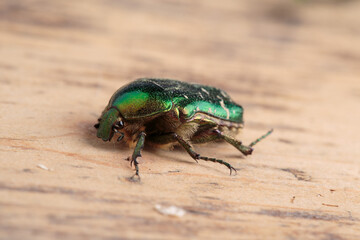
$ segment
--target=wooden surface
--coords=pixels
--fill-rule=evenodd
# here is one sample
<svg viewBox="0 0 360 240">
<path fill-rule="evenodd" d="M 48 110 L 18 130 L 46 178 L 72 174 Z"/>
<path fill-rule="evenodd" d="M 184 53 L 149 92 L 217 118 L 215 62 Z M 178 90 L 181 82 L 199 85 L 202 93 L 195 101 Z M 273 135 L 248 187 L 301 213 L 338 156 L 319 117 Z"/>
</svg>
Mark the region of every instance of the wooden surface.
<svg viewBox="0 0 360 240">
<path fill-rule="evenodd" d="M 135 1 L 129 0 L 79 1 L 1 0 L 0 8 L 0 239 L 220 239 L 316 239 L 327 240 L 360 239 L 360 109 L 360 1 L 354 1 L 174 1 Z M 139 184 L 127 181 L 134 171 L 125 159 L 132 151 L 121 144 L 103 142 L 96 138 L 93 125 L 114 91 L 135 78 L 148 76 L 170 78 L 213 85 L 223 89 L 245 108 L 245 130 L 237 137 L 247 144 L 271 128 L 275 129 L 273 135 L 257 145 L 253 155 L 245 158 L 232 146 L 225 144 L 197 146 L 199 153 L 229 161 L 238 171 L 237 176 L 229 176 L 228 169 L 218 164 L 205 162 L 195 163 L 183 150 L 170 151 L 145 149 L 139 163 L 143 181 Z M 155 208 L 156 203 L 165 206 L 175 205 L 187 211 L 183 217 L 173 217 L 161 214 Z M 40 163 L 51 170 L 41 169 Z"/>
</svg>

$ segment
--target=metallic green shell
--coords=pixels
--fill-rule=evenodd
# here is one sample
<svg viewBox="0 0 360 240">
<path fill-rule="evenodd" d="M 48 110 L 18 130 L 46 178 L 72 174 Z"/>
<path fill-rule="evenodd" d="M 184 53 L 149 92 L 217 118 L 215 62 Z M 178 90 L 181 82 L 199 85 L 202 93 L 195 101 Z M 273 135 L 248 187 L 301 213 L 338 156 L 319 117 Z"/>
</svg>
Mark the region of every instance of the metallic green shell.
<svg viewBox="0 0 360 240">
<path fill-rule="evenodd" d="M 201 112 L 220 119 L 239 123 L 243 123 L 243 108 L 231 100 L 228 94 L 221 90 L 213 87 L 196 84 L 192 84 L 175 80 L 147 78 L 141 78 L 119 89 L 112 97 L 107 108 L 116 107 L 124 119 L 137 119 L 152 116 L 158 114 L 167 112 L 174 108 L 178 108 L 179 112 L 183 115 L 185 119 L 191 119 L 195 113 Z"/>
<path fill-rule="evenodd" d="M 168 112 L 172 107 L 172 103 L 171 98 L 168 94 L 164 93 L 163 88 L 158 85 L 148 81 L 137 80 L 123 87 L 116 91 L 110 100 L 108 107 L 112 106 L 117 108 L 120 112 L 123 118 L 128 119 L 135 119 L 147 117 L 155 115 L 161 113 Z"/>
</svg>

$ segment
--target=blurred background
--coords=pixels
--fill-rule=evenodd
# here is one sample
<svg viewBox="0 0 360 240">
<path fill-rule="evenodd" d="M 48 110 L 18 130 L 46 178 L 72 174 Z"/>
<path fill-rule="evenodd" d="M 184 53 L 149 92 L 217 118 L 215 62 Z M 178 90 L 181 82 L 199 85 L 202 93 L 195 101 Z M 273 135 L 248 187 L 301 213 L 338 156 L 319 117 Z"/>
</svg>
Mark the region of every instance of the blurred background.
<svg viewBox="0 0 360 240">
<path fill-rule="evenodd" d="M 360 117 L 359 105 L 360 93 L 360 2 L 355 0 L 263 0 L 249 1 L 109 0 L 66 1 L 56 0 L 0 0 L 0 204 L 0 239 L 55 238 L 65 237 L 91 239 L 197 238 L 290 239 L 356 239 L 359 235 L 359 173 L 360 142 L 358 137 Z M 111 143 L 102 143 L 95 136 L 93 125 L 115 90 L 139 77 L 169 78 L 215 86 L 224 90 L 245 108 L 245 129 L 239 138 L 247 143 L 273 127 L 275 133 L 257 146 L 253 156 L 244 159 L 230 146 L 204 146 L 200 152 L 228 160 L 239 170 L 238 176 L 229 177 L 226 169 L 215 164 L 203 163 L 197 165 L 183 152 L 144 152 L 140 165 L 144 183 L 135 185 L 126 180 L 134 170 L 123 160 L 132 151 Z M 182 218 L 170 218 L 155 211 L 154 204 L 178 205 L 188 213 Z M 40 163 L 49 169 L 38 168 Z"/>
</svg>

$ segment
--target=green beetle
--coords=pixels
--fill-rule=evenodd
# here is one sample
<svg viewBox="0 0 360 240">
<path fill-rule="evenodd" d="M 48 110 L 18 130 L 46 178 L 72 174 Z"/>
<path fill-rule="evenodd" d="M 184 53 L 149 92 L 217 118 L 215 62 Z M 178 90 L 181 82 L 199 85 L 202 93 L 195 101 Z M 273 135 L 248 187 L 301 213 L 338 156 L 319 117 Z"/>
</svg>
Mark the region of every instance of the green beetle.
<svg viewBox="0 0 360 240">
<path fill-rule="evenodd" d="M 94 126 L 97 130 L 97 136 L 104 141 L 111 141 L 115 133 L 119 133 L 118 141 L 124 139 L 130 147 L 134 147 L 134 152 L 129 159 L 135 166 L 135 176 L 139 177 L 138 158 L 145 142 L 154 146 L 159 146 L 180 144 L 190 155 L 195 161 L 201 160 L 217 162 L 229 168 L 231 175 L 232 170 L 237 171 L 228 163 L 219 159 L 202 156 L 194 150 L 192 144 L 209 142 L 219 140 L 224 140 L 232 145 L 245 155 L 252 154 L 252 146 L 270 134 L 272 130 L 248 145 L 244 145 L 233 137 L 243 126 L 243 108 L 231 100 L 228 94 L 221 90 L 213 87 L 167 79 L 142 78 L 134 81 L 116 91 Z"/>
</svg>

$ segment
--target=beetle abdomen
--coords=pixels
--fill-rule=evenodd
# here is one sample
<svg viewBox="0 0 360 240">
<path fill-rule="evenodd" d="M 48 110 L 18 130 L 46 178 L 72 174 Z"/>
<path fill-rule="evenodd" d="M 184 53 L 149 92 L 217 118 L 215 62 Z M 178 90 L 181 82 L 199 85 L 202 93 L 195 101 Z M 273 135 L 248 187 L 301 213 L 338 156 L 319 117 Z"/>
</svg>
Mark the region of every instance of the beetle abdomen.
<svg viewBox="0 0 360 240">
<path fill-rule="evenodd" d="M 218 118 L 214 117 L 210 115 L 199 112 L 200 113 L 196 113 L 191 119 L 191 121 L 194 121 L 200 123 L 200 124 L 215 125 L 221 128 L 224 127 L 230 129 L 238 129 L 243 128 L 243 123 L 234 122 L 228 121 Z"/>
</svg>

